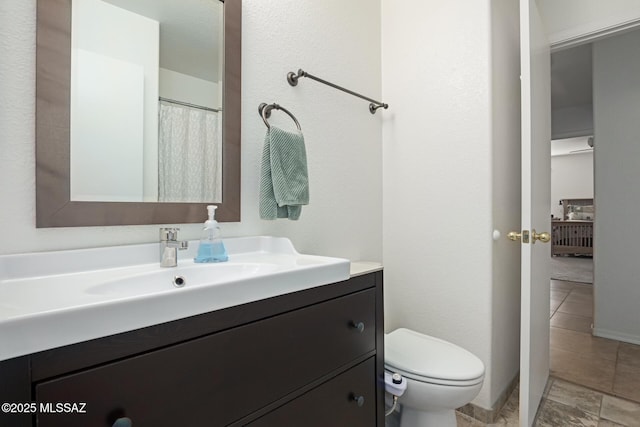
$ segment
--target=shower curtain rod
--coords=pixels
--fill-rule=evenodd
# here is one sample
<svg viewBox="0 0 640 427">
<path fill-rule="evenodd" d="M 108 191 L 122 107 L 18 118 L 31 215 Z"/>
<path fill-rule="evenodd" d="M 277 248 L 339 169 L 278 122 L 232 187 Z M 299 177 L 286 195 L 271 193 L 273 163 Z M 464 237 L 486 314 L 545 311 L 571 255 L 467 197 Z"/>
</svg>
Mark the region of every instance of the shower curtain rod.
<svg viewBox="0 0 640 427">
<path fill-rule="evenodd" d="M 222 110 L 223 109 L 219 109 L 201 106 L 200 105 L 192 104 L 167 98 L 159 97 L 159 100 L 162 101 L 175 104 L 189 107 L 208 111 L 217 112 L 221 112 Z"/>
<path fill-rule="evenodd" d="M 377 109 L 383 107 L 381 108 L 388 109 L 388 104 L 375 100 L 350 90 L 337 85 L 312 75 L 306 72 L 301 69 L 299 69 L 297 74 L 293 72 L 289 72 L 287 75 L 287 79 L 288 83 L 292 86 L 296 86 L 300 77 L 307 77 L 329 86 L 342 91 L 370 102 L 369 106 L 369 110 L 371 114 L 375 114 Z"/>
</svg>

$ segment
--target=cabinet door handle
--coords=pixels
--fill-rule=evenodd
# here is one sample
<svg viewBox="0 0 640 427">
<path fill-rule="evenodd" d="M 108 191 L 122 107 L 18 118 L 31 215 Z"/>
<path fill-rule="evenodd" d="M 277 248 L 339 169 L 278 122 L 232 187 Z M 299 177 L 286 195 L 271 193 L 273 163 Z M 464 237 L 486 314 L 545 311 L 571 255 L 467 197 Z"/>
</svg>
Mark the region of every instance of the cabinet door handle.
<svg viewBox="0 0 640 427">
<path fill-rule="evenodd" d="M 112 426 L 113 427 L 132 427 L 132 420 L 126 417 L 122 417 L 117 419 Z"/>
<path fill-rule="evenodd" d="M 350 324 L 351 327 L 358 330 L 360 333 L 364 331 L 365 327 L 365 324 L 362 322 L 358 322 L 352 321 Z"/>
<path fill-rule="evenodd" d="M 356 396 L 356 395 L 352 393 L 350 396 L 351 400 L 355 402 L 356 403 L 358 407 L 362 407 L 364 404 L 365 400 L 364 396 Z"/>
</svg>

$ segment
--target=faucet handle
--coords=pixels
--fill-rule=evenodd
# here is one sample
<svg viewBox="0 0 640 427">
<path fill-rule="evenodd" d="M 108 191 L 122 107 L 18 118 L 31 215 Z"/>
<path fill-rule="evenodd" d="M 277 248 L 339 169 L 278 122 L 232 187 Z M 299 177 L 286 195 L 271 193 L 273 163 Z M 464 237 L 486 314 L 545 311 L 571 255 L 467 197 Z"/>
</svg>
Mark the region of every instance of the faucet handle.
<svg viewBox="0 0 640 427">
<path fill-rule="evenodd" d="M 160 240 L 163 241 L 177 241 L 178 237 L 178 231 L 181 229 L 174 227 L 168 227 L 166 228 L 160 228 Z"/>
</svg>

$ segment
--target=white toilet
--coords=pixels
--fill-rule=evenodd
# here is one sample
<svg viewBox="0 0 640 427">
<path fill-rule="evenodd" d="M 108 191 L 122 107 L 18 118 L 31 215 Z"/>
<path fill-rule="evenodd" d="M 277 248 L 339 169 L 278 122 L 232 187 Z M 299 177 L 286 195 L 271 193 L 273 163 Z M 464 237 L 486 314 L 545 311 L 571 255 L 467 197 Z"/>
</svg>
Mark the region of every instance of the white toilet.
<svg viewBox="0 0 640 427">
<path fill-rule="evenodd" d="M 431 337 L 405 328 L 401 328 L 385 335 L 385 370 L 392 373 L 398 373 L 407 379 L 407 389 L 398 401 L 402 406 L 400 427 L 456 427 L 455 409 L 468 403 L 478 395 L 483 383 L 485 369 L 481 360 L 469 351 L 446 341 Z"/>
</svg>

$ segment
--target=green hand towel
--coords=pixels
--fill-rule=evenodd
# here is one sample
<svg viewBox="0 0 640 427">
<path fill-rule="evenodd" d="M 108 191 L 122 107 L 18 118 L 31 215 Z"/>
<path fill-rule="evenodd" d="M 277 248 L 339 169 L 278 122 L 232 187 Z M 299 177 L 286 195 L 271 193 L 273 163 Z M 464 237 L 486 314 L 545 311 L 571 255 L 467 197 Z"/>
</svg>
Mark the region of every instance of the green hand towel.
<svg viewBox="0 0 640 427">
<path fill-rule="evenodd" d="M 309 189 L 306 153 L 303 135 L 299 132 L 289 132 L 272 126 L 268 129 L 265 139 L 262 158 L 259 209 L 261 219 L 274 220 L 278 218 L 288 218 L 292 220 L 299 220 L 302 206 L 309 204 Z"/>
</svg>

